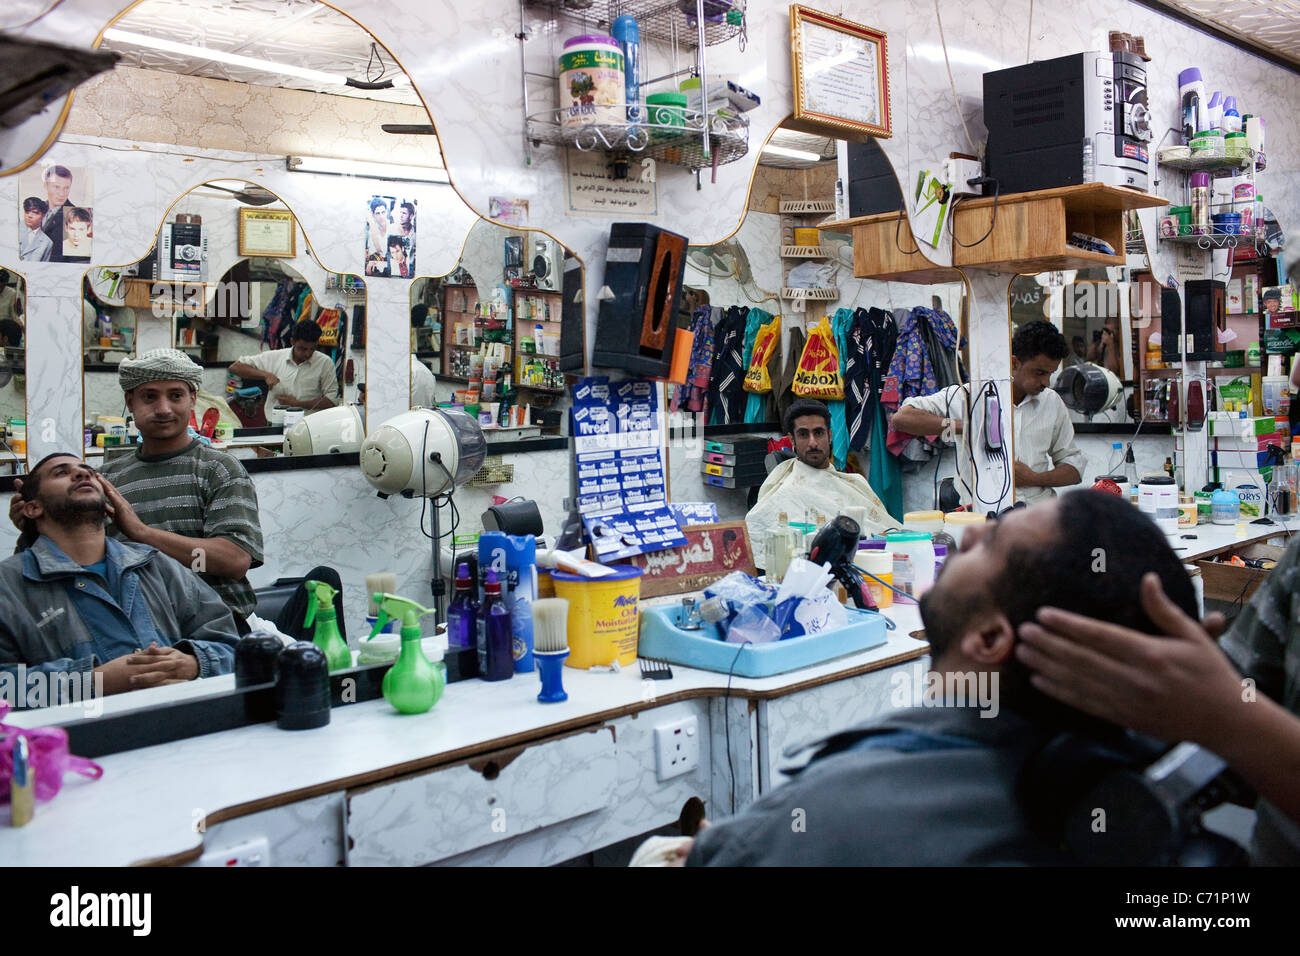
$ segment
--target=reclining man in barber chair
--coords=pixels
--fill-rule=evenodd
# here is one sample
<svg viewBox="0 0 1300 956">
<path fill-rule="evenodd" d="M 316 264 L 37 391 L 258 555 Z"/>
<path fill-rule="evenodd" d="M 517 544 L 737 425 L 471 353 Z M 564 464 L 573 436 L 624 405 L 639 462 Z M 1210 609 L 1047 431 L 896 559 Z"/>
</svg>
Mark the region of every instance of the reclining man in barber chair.
<svg viewBox="0 0 1300 956">
<path fill-rule="evenodd" d="M 1098 616 L 1126 627 L 1153 630 L 1138 594 L 1143 572 L 1153 571 L 1173 603 L 1185 613 L 1195 614 L 1194 587 L 1161 531 L 1126 502 L 1098 492 L 1080 491 L 1008 515 L 964 535 L 962 553 L 949 559 L 933 588 L 922 598 L 921 611 L 931 649 L 933 670 L 943 677 L 944 705 L 911 706 L 819 742 L 816 755 L 793 779 L 736 816 L 709 826 L 696 837 L 686 865 L 874 865 L 1065 864 L 1076 859 L 1062 849 L 1061 834 L 1044 825 L 1038 802 L 1024 795 L 1048 743 L 1068 731 L 1098 741 L 1120 741 L 1119 729 L 1050 699 L 1031 686 L 1028 670 L 1016 659 L 1017 629 L 1046 604 Z M 895 706 L 906 707 L 920 692 L 895 695 Z M 978 701 L 960 699 L 958 688 L 969 688 Z M 986 687 L 992 694 L 974 694 L 974 687 Z"/>
<path fill-rule="evenodd" d="M 30 548 L 0 562 L 0 669 L 11 670 L 23 664 L 27 669 L 72 675 L 92 672 L 101 679 L 103 695 L 231 672 L 238 638 L 232 614 L 220 596 L 195 574 L 151 546 L 120 542 L 106 535 L 104 520 L 110 503 L 109 484 L 76 456 L 57 452 L 40 461 L 27 476 L 22 492 L 21 519 L 36 537 Z"/>
</svg>

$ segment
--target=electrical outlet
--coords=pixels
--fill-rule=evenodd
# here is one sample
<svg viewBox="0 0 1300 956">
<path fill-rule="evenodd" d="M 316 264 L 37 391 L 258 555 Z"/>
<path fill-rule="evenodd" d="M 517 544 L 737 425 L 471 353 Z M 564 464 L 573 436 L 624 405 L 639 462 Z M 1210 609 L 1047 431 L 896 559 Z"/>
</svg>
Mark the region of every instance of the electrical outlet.
<svg viewBox="0 0 1300 956">
<path fill-rule="evenodd" d="M 698 720 L 693 716 L 682 720 L 655 726 L 655 736 L 658 780 L 663 781 L 689 772 L 699 766 L 700 750 Z"/>
<path fill-rule="evenodd" d="M 201 856 L 198 865 L 205 867 L 261 867 L 270 865 L 269 841 L 264 837 L 260 837 L 224 850 L 207 852 Z"/>
<path fill-rule="evenodd" d="M 945 180 L 954 195 L 961 195 L 978 196 L 982 194 L 982 187 L 969 185 L 969 180 L 978 178 L 982 176 L 982 165 L 976 160 L 957 158 L 950 158 L 945 161 Z"/>
</svg>

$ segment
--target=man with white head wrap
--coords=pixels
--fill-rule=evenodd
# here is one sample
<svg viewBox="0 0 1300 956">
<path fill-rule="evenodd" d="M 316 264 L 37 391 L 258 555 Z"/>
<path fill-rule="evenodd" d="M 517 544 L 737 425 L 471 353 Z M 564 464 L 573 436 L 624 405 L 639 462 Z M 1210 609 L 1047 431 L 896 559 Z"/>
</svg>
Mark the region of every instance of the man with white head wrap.
<svg viewBox="0 0 1300 956">
<path fill-rule="evenodd" d="M 184 353 L 174 349 L 155 349 L 119 364 L 119 382 L 142 439 L 133 451 L 107 459 L 100 471 L 115 537 L 155 548 L 199 574 L 231 609 L 242 634 L 246 629 L 245 619 L 257 603 L 246 572 L 263 564 L 263 543 L 254 484 L 239 460 L 200 441 L 189 429 L 203 370 Z"/>
</svg>

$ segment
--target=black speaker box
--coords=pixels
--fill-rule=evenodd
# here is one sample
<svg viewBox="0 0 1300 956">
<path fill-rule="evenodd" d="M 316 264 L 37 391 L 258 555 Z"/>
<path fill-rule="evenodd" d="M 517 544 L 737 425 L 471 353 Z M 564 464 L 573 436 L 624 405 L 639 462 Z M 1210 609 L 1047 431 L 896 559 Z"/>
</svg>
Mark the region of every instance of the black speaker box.
<svg viewBox="0 0 1300 956">
<path fill-rule="evenodd" d="M 671 367 L 688 240 L 682 236 L 645 223 L 613 223 L 611 229 L 603 282 L 613 293 L 613 298 L 600 300 L 592 363 L 596 366 L 623 369 L 648 378 L 667 378 Z"/>
<path fill-rule="evenodd" d="M 1226 328 L 1226 285 L 1220 280 L 1191 280 L 1183 284 L 1186 301 L 1185 329 L 1189 338 L 1186 358 L 1190 361 L 1206 361 L 1222 357 L 1222 348 L 1216 333 Z M 1178 290 L 1163 288 L 1161 292 L 1161 312 L 1162 358 L 1166 361 L 1181 361 L 1182 357 L 1179 340 L 1180 332 L 1180 298 Z"/>
</svg>

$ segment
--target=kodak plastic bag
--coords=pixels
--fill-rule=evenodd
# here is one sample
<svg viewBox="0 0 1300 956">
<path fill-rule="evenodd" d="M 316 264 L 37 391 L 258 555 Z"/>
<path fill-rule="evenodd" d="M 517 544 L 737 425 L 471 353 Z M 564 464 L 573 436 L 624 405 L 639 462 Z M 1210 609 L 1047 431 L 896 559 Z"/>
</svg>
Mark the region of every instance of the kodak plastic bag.
<svg viewBox="0 0 1300 956">
<path fill-rule="evenodd" d="M 779 316 L 774 316 L 770 322 L 760 327 L 755 340 L 750 364 L 744 377 L 743 388 L 747 393 L 766 394 L 772 390 L 772 384 L 769 372 L 769 366 L 779 346 L 781 329 Z"/>
<path fill-rule="evenodd" d="M 840 358 L 828 318 L 824 316 L 815 327 L 809 330 L 806 344 L 793 378 L 792 391 L 798 396 L 841 402 L 844 398 L 843 380 L 840 371 Z"/>
</svg>

